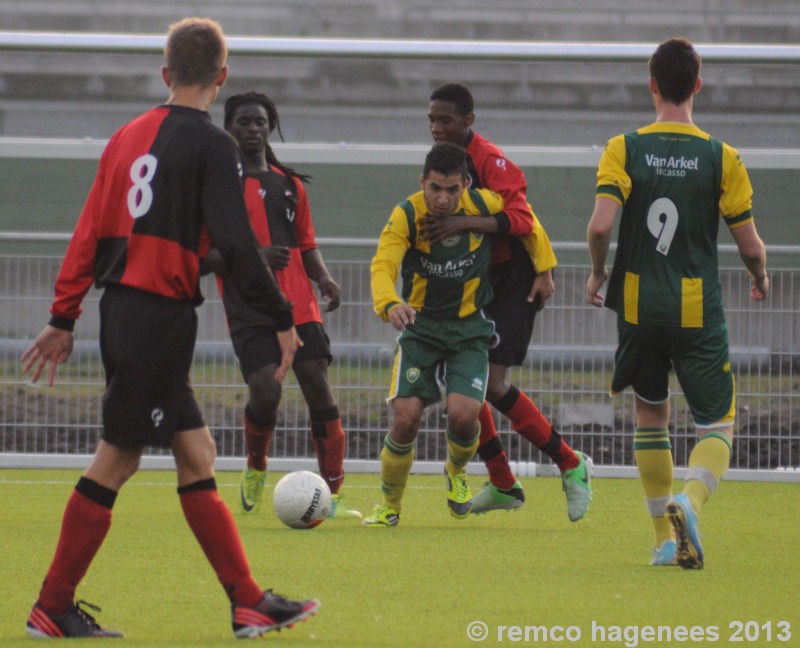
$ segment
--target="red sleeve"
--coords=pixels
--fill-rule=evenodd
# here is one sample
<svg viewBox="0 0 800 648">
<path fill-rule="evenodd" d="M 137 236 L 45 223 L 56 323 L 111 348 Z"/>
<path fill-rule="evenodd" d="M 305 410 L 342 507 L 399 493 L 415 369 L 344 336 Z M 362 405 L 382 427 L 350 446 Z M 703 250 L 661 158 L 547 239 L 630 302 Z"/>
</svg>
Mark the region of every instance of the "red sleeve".
<svg viewBox="0 0 800 648">
<path fill-rule="evenodd" d="M 527 236 L 532 232 L 534 223 L 532 210 L 527 201 L 527 182 L 521 169 L 505 157 L 503 151 L 490 141 L 473 131 L 467 145 L 467 151 L 477 171 L 479 185 L 501 195 L 504 200 L 504 211 L 496 215 L 500 235 Z"/>
<path fill-rule="evenodd" d="M 295 212 L 295 219 L 294 224 L 299 246 L 301 253 L 318 247 L 316 240 L 314 226 L 311 217 L 310 208 L 305 188 L 301 180 L 296 177 L 291 178 L 295 183 L 298 200 Z"/>
<path fill-rule="evenodd" d="M 500 232 L 514 236 L 525 236 L 531 234 L 533 227 L 533 213 L 526 200 L 527 184 L 523 173 L 520 168 L 499 153 L 492 153 L 484 158 L 481 165 L 478 169 L 482 186 L 502 195 L 505 203 L 503 213 L 507 218 L 508 230 Z M 501 230 L 505 229 L 503 225 L 502 216 L 497 220 Z"/>
<path fill-rule="evenodd" d="M 100 162 L 97 174 L 73 233 L 55 283 L 55 299 L 50 308 L 52 319 L 50 323 L 60 328 L 71 330 L 82 311 L 81 304 L 93 281 L 98 240 L 97 224 L 104 188 L 105 171 L 107 162 L 107 156 L 105 151 Z"/>
</svg>

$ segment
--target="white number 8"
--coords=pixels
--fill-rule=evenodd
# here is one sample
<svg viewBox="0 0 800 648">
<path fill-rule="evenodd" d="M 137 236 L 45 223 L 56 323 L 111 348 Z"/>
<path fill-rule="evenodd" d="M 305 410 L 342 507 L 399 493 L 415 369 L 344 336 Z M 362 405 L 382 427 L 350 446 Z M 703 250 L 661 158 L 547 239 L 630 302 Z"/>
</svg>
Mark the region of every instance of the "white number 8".
<svg viewBox="0 0 800 648">
<path fill-rule="evenodd" d="M 656 245 L 656 250 L 660 253 L 666 256 L 668 254 L 678 223 L 679 217 L 677 208 L 673 202 L 668 198 L 662 197 L 653 202 L 648 210 L 647 219 L 647 226 L 652 235 L 657 238 Z"/>
<path fill-rule="evenodd" d="M 153 191 L 150 183 L 155 175 L 158 162 L 157 158 L 151 154 L 146 154 L 137 158 L 131 166 L 129 176 L 133 183 L 127 195 L 127 206 L 132 218 L 138 218 L 143 216 L 149 211 L 153 201 Z"/>
</svg>

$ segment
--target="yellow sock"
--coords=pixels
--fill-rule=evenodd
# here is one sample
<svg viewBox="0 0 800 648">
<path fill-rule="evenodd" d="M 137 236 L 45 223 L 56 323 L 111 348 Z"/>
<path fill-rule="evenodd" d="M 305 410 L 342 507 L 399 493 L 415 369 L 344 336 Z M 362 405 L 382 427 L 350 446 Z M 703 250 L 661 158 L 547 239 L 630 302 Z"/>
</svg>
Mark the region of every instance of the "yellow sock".
<svg viewBox="0 0 800 648">
<path fill-rule="evenodd" d="M 454 438 L 448 424 L 446 431 L 446 435 L 448 450 L 448 456 L 445 467 L 448 473 L 452 475 L 464 471 L 466 466 L 475 454 L 479 445 L 480 431 L 480 426 L 478 426 L 478 431 L 470 441 L 465 442 L 459 439 Z"/>
<path fill-rule="evenodd" d="M 674 538 L 673 528 L 666 514 L 666 506 L 672 496 L 674 472 L 668 428 L 636 428 L 634 439 L 634 454 L 645 496 L 645 501 L 654 526 L 655 538 L 655 546 L 660 546 L 666 540 Z"/>
<path fill-rule="evenodd" d="M 691 501 L 695 512 L 698 513 L 716 487 L 729 466 L 732 452 L 732 445 L 728 436 L 721 432 L 714 431 L 708 433 L 698 441 L 690 455 L 688 465 L 689 469 L 685 478 L 684 491 Z"/>
<path fill-rule="evenodd" d="M 415 443 L 398 444 L 387 434 L 384 441 L 384 446 L 380 454 L 381 462 L 381 488 L 384 495 L 384 503 L 400 513 L 402 506 L 402 499 L 414 458 Z"/>
</svg>

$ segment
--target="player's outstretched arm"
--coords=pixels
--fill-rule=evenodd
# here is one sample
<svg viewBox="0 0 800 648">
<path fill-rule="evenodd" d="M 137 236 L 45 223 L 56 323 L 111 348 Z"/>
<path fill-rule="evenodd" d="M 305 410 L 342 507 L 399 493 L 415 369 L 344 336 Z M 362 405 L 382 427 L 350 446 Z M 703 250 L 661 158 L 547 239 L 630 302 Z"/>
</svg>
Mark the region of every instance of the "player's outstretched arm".
<svg viewBox="0 0 800 648">
<path fill-rule="evenodd" d="M 607 279 L 608 274 L 605 264 L 611 240 L 613 226 L 621 206 L 614 200 L 604 197 L 598 197 L 595 202 L 595 207 L 587 229 L 587 240 L 591 261 L 592 269 L 586 285 L 586 296 L 587 302 L 597 307 L 603 307 L 605 297 L 598 292 Z"/>
<path fill-rule="evenodd" d="M 739 251 L 740 256 L 752 279 L 753 284 L 750 291 L 750 298 L 755 301 L 762 301 L 768 295 L 770 284 L 766 266 L 766 248 L 756 229 L 753 221 L 731 230 L 733 236 Z"/>
<path fill-rule="evenodd" d="M 52 386 L 55 381 L 57 365 L 67 360 L 72 353 L 74 341 L 74 334 L 70 331 L 48 325 L 42 331 L 32 345 L 22 354 L 21 359 L 25 363 L 23 367 L 23 373 L 26 374 L 35 366 L 31 381 L 37 383 L 48 363 L 50 363 L 48 375 L 48 385 Z"/>
</svg>

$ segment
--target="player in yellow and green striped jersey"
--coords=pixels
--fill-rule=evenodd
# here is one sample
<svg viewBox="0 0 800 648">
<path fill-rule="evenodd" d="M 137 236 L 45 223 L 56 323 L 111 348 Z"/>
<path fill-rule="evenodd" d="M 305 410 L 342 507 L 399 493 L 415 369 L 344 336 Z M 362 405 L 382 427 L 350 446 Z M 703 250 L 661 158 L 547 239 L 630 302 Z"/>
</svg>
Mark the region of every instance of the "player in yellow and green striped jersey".
<svg viewBox="0 0 800 648">
<path fill-rule="evenodd" d="M 720 219 L 728 226 L 751 278 L 750 299 L 762 301 L 769 291 L 765 247 L 756 230 L 752 214 L 752 188 L 743 163 L 736 150 L 699 129 L 692 121 L 693 97 L 701 89 L 700 59 L 689 40 L 675 37 L 661 44 L 650 59 L 650 88 L 656 112 L 655 123 L 610 140 L 599 162 L 595 206 L 587 234 L 593 269 L 585 287 L 588 302 L 599 307 L 604 305 L 617 312 L 618 342 L 611 391 L 616 394 L 630 385 L 635 393 L 636 417 L 634 452 L 655 534 L 651 565 L 678 564 L 685 569 L 702 569 L 705 561 L 698 528 L 698 514 L 730 464 L 735 416 L 735 390 L 718 268 L 717 239 Z M 691 453 L 683 493 L 673 496 L 673 464 L 669 435 L 669 373 L 674 368 L 700 437 Z M 605 297 L 598 292 L 608 276 L 605 264 L 615 219 L 622 212 L 614 263 Z"/>
<path fill-rule="evenodd" d="M 447 502 L 452 515 L 460 520 L 469 514 L 473 502 L 466 480 L 465 467 L 477 449 L 480 429 L 478 415 L 484 401 L 488 371 L 488 351 L 495 327 L 481 309 L 492 300 L 492 290 L 487 278 L 492 245 L 487 235 L 465 232 L 431 243 L 418 229 L 423 218 L 458 214 L 465 219 L 502 211 L 503 197 L 488 190 L 467 190 L 466 154 L 463 148 L 449 143 L 438 143 L 428 153 L 420 182 L 421 190 L 396 207 L 381 234 L 371 269 L 371 283 L 375 313 L 401 331 L 393 367 L 389 397 L 394 417 L 381 454 L 381 484 L 385 500 L 362 523 L 370 527 L 395 526 L 399 521 L 404 490 L 414 457 L 415 440 L 424 408 L 440 399 L 440 385 L 446 387 L 448 457 L 445 466 L 448 493 Z M 396 282 L 402 276 L 402 295 L 397 293 Z"/>
</svg>

